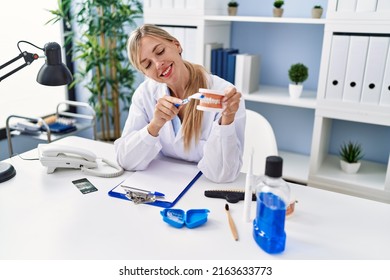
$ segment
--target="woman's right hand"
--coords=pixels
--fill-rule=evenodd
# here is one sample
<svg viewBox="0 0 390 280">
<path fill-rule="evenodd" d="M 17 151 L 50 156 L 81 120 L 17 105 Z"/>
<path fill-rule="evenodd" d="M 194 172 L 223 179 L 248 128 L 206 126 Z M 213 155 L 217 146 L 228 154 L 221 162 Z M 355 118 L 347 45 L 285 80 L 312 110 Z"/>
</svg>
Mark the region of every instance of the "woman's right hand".
<svg viewBox="0 0 390 280">
<path fill-rule="evenodd" d="M 181 104 L 182 100 L 178 98 L 172 96 L 166 95 L 159 99 L 155 107 L 154 115 L 151 121 L 148 126 L 148 131 L 152 136 L 157 137 L 161 128 L 162 128 L 165 123 L 173 119 L 178 114 L 180 110 L 180 106 L 176 107 L 175 104 Z"/>
</svg>

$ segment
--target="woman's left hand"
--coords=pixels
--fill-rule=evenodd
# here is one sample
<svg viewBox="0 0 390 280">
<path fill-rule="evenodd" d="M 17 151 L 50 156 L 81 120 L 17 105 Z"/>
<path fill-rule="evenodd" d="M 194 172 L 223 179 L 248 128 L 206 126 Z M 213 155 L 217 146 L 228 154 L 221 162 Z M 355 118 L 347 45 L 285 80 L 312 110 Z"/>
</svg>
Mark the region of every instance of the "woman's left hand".
<svg viewBox="0 0 390 280">
<path fill-rule="evenodd" d="M 224 91 L 225 95 L 223 99 L 222 100 L 224 110 L 223 110 L 221 119 L 220 124 L 223 125 L 227 125 L 231 124 L 234 120 L 236 112 L 238 111 L 241 98 L 241 93 L 237 91 L 235 87 L 227 87 Z"/>
</svg>

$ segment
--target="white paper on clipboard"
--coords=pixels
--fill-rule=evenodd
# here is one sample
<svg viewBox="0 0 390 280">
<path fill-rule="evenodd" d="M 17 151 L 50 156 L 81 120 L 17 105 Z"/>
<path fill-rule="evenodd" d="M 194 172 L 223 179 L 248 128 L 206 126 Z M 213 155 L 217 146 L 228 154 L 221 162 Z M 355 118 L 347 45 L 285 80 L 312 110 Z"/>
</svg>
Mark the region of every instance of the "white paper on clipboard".
<svg viewBox="0 0 390 280">
<path fill-rule="evenodd" d="M 137 171 L 132 174 L 113 190 L 115 192 L 124 194 L 127 192 L 120 186 L 122 185 L 154 192 L 159 192 L 165 194 L 165 198 L 158 198 L 159 200 L 172 202 L 177 198 L 184 189 L 193 179 L 199 172 L 197 164 L 170 158 L 161 157 L 152 161 L 146 170 Z"/>
</svg>

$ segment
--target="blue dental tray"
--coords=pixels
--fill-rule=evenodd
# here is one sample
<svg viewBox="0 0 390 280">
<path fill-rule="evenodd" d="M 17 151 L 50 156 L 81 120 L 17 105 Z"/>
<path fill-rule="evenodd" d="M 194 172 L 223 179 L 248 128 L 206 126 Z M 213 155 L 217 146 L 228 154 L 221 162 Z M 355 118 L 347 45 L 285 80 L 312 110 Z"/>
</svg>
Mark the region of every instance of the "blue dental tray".
<svg viewBox="0 0 390 280">
<path fill-rule="evenodd" d="M 202 225 L 207 222 L 208 214 L 210 211 L 207 209 L 191 209 L 186 212 L 181 209 L 165 209 L 160 212 L 164 221 L 170 225 L 177 228 L 181 228 L 185 225 L 191 229 Z"/>
</svg>

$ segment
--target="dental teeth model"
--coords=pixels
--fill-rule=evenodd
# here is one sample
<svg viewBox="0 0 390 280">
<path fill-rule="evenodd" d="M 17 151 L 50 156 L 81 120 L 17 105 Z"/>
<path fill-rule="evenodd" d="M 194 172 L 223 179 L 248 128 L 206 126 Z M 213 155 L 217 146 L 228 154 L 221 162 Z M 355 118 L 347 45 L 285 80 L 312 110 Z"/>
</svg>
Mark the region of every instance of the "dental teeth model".
<svg viewBox="0 0 390 280">
<path fill-rule="evenodd" d="M 200 98 L 200 103 L 197 107 L 198 110 L 220 112 L 223 110 L 222 105 L 222 100 L 224 96 L 224 93 L 222 92 L 217 91 L 208 89 L 202 89 L 202 88 L 198 91 L 204 96 L 201 100 Z"/>
</svg>

